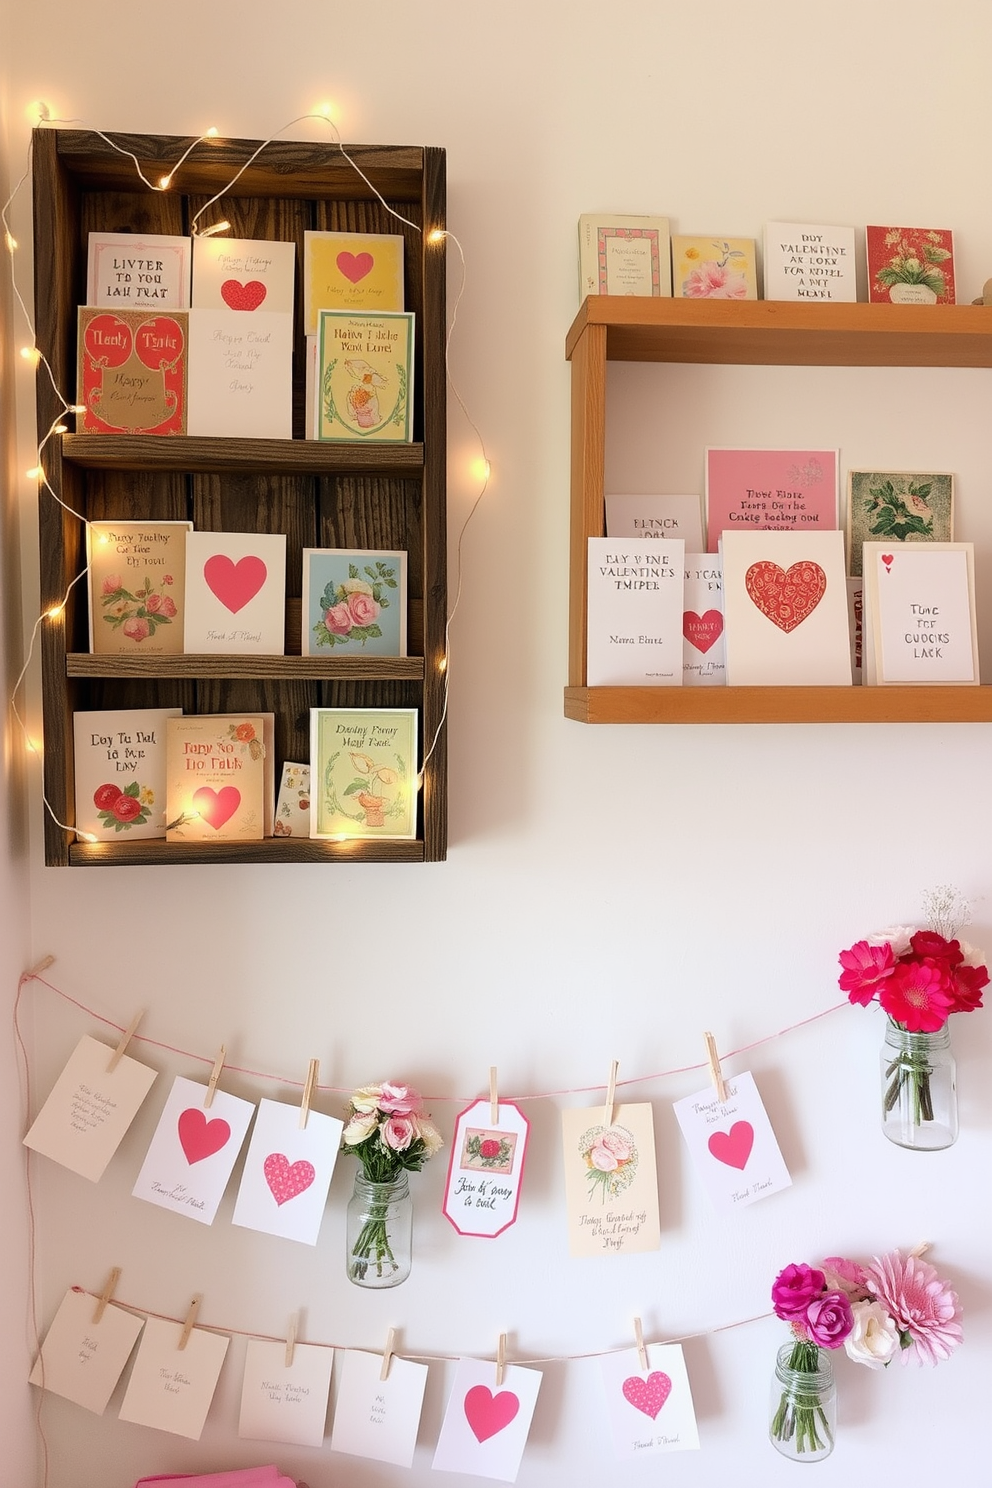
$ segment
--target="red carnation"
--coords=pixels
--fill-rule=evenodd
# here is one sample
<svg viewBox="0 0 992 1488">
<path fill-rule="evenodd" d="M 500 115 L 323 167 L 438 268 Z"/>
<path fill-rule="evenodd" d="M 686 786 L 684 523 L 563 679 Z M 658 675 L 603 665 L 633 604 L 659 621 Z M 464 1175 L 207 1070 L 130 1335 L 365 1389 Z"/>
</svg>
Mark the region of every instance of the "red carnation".
<svg viewBox="0 0 992 1488">
<path fill-rule="evenodd" d="M 913 952 L 919 957 L 941 961 L 953 968 L 957 967 L 962 963 L 964 956 L 957 938 L 949 941 L 936 932 L 929 930 L 920 930 L 913 935 L 910 942 Z"/>
</svg>

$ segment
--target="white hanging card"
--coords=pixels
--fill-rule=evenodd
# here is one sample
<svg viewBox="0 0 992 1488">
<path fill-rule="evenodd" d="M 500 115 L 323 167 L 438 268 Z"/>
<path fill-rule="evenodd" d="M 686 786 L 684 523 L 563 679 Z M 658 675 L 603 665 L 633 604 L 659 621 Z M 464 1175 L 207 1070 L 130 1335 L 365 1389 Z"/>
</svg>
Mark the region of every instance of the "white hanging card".
<svg viewBox="0 0 992 1488">
<path fill-rule="evenodd" d="M 310 1109 L 305 1127 L 300 1126 L 300 1107 L 263 1098 L 260 1102 L 245 1162 L 232 1223 L 315 1246 L 339 1149 L 343 1122 Z"/>
<path fill-rule="evenodd" d="M 183 1331 L 181 1323 L 148 1317 L 120 1412 L 120 1420 L 159 1429 L 196 1440 L 200 1438 L 230 1341 L 227 1336 L 196 1328 L 191 1329 L 185 1350 L 178 1347 Z"/>
<path fill-rule="evenodd" d="M 66 1293 L 49 1329 L 29 1378 L 30 1382 L 67 1399 L 97 1414 L 103 1414 L 144 1324 L 144 1319 L 111 1304 L 106 1306 L 98 1323 L 94 1319 L 98 1304 L 97 1299 L 85 1291 L 70 1289 Z"/>
<path fill-rule="evenodd" d="M 442 1210 L 459 1234 L 492 1238 L 509 1228 L 516 1221 L 530 1123 L 514 1102 L 500 1101 L 498 1105 L 498 1125 L 492 1126 L 490 1100 L 481 1098 L 459 1114 L 452 1145 Z"/>
<path fill-rule="evenodd" d="M 323 1441 L 334 1353 L 332 1348 L 298 1343 L 293 1346 L 291 1365 L 286 1365 L 286 1344 L 251 1338 L 247 1344 L 238 1433 L 241 1438 L 320 1447 Z"/>
<path fill-rule="evenodd" d="M 133 1195 L 207 1225 L 212 1223 L 242 1145 L 255 1108 L 252 1103 L 216 1089 L 210 1109 L 203 1107 L 208 1087 L 177 1076 L 132 1191 Z"/>
<path fill-rule="evenodd" d="M 752 1075 L 746 1072 L 726 1080 L 727 1102 L 721 1102 L 712 1086 L 675 1102 L 674 1111 L 693 1160 L 717 1209 L 731 1210 L 744 1207 L 790 1186 L 792 1182 Z"/>
<path fill-rule="evenodd" d="M 626 1460 L 658 1454 L 699 1449 L 699 1441 L 694 1409 L 682 1347 L 676 1344 L 652 1345 L 647 1348 L 648 1371 L 642 1370 L 638 1349 L 602 1356 L 601 1366 L 608 1413 L 617 1459 Z"/>
<path fill-rule="evenodd" d="M 463 1358 L 458 1362 L 454 1385 L 449 1399 L 432 1465 L 436 1469 L 511 1482 L 516 1481 L 542 1379 L 540 1371 L 516 1366 L 506 1366 L 501 1386 L 495 1383 L 495 1365 L 490 1361 Z"/>
<path fill-rule="evenodd" d="M 85 1034 L 80 1040 L 24 1139 L 24 1144 L 92 1182 L 99 1181 L 156 1078 L 157 1072 L 124 1054 L 112 1072 L 109 1068 L 115 1049 Z"/>
<path fill-rule="evenodd" d="M 387 1379 L 381 1380 L 382 1356 L 354 1349 L 341 1353 L 337 1399 L 330 1445 L 332 1450 L 410 1468 L 413 1462 L 428 1372 L 427 1365 L 391 1356 Z"/>
</svg>

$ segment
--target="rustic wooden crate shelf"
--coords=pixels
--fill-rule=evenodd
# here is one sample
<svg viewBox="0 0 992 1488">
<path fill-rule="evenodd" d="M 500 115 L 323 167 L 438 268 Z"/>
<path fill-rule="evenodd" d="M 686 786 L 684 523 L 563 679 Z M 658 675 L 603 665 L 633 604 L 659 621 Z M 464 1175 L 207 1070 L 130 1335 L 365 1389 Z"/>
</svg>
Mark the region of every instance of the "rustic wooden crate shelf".
<svg viewBox="0 0 992 1488">
<path fill-rule="evenodd" d="M 295 474 L 326 476 L 351 473 L 418 476 L 424 466 L 423 444 L 330 444 L 306 440 L 226 439 L 185 436 L 159 437 L 154 436 L 82 434 L 62 436 L 62 459 L 87 469 L 210 473 Z"/>
<path fill-rule="evenodd" d="M 381 680 L 424 679 L 423 657 L 364 657 L 357 655 L 330 657 L 287 655 L 259 656 L 239 656 L 208 654 L 190 654 L 158 657 L 98 655 L 74 651 L 66 655 L 67 677 L 116 679 L 215 678 L 248 679 Z"/>
<path fill-rule="evenodd" d="M 295 863 L 421 862 L 425 860 L 424 842 L 381 839 L 370 841 L 355 840 L 339 842 L 290 837 L 286 838 L 268 838 L 256 843 L 167 843 L 161 840 L 149 840 L 130 843 L 107 842 L 91 844 L 77 841 L 70 848 L 70 862 L 73 866 L 120 867 L 257 862 L 278 864 Z"/>
</svg>

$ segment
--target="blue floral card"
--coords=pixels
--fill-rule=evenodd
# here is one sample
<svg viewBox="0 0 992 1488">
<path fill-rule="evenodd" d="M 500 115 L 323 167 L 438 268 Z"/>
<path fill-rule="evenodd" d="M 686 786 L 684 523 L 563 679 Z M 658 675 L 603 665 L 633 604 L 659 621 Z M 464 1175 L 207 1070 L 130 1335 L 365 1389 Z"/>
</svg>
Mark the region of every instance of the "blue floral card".
<svg viewBox="0 0 992 1488">
<path fill-rule="evenodd" d="M 370 656 L 407 656 L 407 553 L 400 551 L 333 549 L 304 549 L 302 596 L 302 654 L 329 656 L 359 654 Z"/>
</svg>

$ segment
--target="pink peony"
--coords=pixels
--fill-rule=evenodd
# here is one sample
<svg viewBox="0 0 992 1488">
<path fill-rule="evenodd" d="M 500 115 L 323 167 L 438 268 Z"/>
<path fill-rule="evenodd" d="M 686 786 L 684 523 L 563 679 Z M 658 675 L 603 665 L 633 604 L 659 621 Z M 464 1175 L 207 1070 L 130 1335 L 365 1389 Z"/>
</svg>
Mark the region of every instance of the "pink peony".
<svg viewBox="0 0 992 1488">
<path fill-rule="evenodd" d="M 840 1257 L 828 1257 L 822 1263 L 828 1288 L 832 1291 L 842 1291 L 853 1301 L 863 1300 L 869 1296 L 866 1285 L 866 1272 L 859 1263 Z"/>
<path fill-rule="evenodd" d="M 120 590 L 122 586 L 120 575 L 113 574 L 105 577 L 102 587 L 102 593 L 105 595 L 110 595 L 115 593 Z"/>
<path fill-rule="evenodd" d="M 913 1255 L 904 1258 L 898 1250 L 874 1260 L 867 1270 L 867 1286 L 888 1311 L 900 1332 L 904 1364 L 912 1356 L 915 1362 L 934 1364 L 949 1357 L 951 1352 L 962 1340 L 959 1303 L 955 1292 L 939 1278 L 935 1268 Z"/>
<path fill-rule="evenodd" d="M 326 627 L 332 634 L 341 635 L 348 635 L 354 623 L 347 603 L 341 603 L 331 607 L 325 612 L 324 619 Z"/>
<path fill-rule="evenodd" d="M 629 1140 L 614 1128 L 602 1134 L 598 1140 L 600 1145 L 607 1149 L 621 1162 L 629 1160 L 632 1154 L 632 1149 Z"/>
<path fill-rule="evenodd" d="M 785 1320 L 804 1320 L 809 1305 L 825 1291 L 825 1278 L 823 1272 L 801 1263 L 787 1265 L 779 1274 L 772 1287 L 771 1297 L 776 1315 Z"/>
<path fill-rule="evenodd" d="M 684 297 L 703 298 L 747 299 L 747 286 L 746 277 L 737 271 L 714 261 L 706 261 L 691 271 L 683 285 Z"/>
<path fill-rule="evenodd" d="M 619 1161 L 616 1155 L 607 1148 L 600 1139 L 589 1151 L 589 1161 L 594 1168 L 601 1172 L 613 1172 L 619 1167 Z"/>
<path fill-rule="evenodd" d="M 380 611 L 380 606 L 371 596 L 362 592 L 353 592 L 348 595 L 347 602 L 347 607 L 351 613 L 353 625 L 363 627 L 371 625 L 377 617 Z"/>
<path fill-rule="evenodd" d="M 162 603 L 162 596 L 153 593 L 148 596 L 145 602 L 146 611 L 150 613 L 156 613 L 160 610 Z"/>
<path fill-rule="evenodd" d="M 856 943 L 848 950 L 842 951 L 839 956 L 840 964 L 844 968 L 838 980 L 839 987 L 846 992 L 851 1002 L 866 1006 L 876 997 L 881 982 L 892 975 L 896 965 L 891 944 L 871 945 L 866 939 Z"/>
<path fill-rule="evenodd" d="M 395 1115 L 409 1115 L 419 1109 L 421 1102 L 421 1095 L 412 1087 L 384 1082 L 381 1087 L 381 1091 L 378 1103 L 379 1107 L 383 1112 Z"/>
<path fill-rule="evenodd" d="M 950 977 L 944 964 L 930 960 L 920 962 L 900 962 L 879 990 L 879 1001 L 885 1013 L 909 1032 L 933 1032 L 943 1027 L 954 1008 Z"/>
<path fill-rule="evenodd" d="M 123 623 L 122 630 L 124 635 L 137 642 L 144 640 L 150 633 L 151 627 L 146 619 L 135 616 L 128 619 Z"/>
<path fill-rule="evenodd" d="M 398 1152 L 404 1151 L 410 1146 L 415 1134 L 413 1122 L 406 1116 L 393 1115 L 382 1125 L 381 1132 L 383 1142 L 392 1150 Z"/>
<path fill-rule="evenodd" d="M 812 1341 L 821 1347 L 831 1349 L 841 1347 L 853 1329 L 854 1321 L 850 1301 L 843 1291 L 832 1291 L 811 1301 L 806 1310 L 806 1326 Z"/>
</svg>

